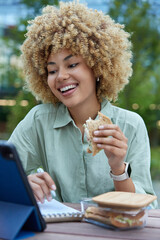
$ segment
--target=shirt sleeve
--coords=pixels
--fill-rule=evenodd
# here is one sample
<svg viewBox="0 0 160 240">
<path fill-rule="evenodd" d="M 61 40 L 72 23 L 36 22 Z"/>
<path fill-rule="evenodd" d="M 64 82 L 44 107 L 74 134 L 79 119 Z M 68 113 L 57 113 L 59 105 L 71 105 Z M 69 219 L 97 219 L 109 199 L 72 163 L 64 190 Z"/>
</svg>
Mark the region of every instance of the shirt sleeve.
<svg viewBox="0 0 160 240">
<path fill-rule="evenodd" d="M 137 116 L 138 120 L 137 129 L 135 129 L 135 132 L 130 144 L 128 151 L 128 153 L 126 159 L 127 162 L 130 162 L 132 171 L 131 173 L 131 177 L 134 184 L 136 193 L 145 193 L 155 195 L 155 193 L 153 189 L 150 171 L 150 160 L 151 162 L 150 153 L 150 146 L 149 139 L 146 127 L 143 120 L 140 116 Z M 151 207 L 156 208 L 157 206 L 157 201 L 154 201 L 151 205 Z"/>
<path fill-rule="evenodd" d="M 8 141 L 13 143 L 15 146 L 17 150 L 24 169 L 27 175 L 28 175 L 35 172 L 38 167 L 42 166 L 40 154 L 40 151 L 38 151 L 38 137 L 34 120 L 33 121 L 33 117 L 28 114 L 17 126 L 13 132 L 11 136 Z"/>
</svg>

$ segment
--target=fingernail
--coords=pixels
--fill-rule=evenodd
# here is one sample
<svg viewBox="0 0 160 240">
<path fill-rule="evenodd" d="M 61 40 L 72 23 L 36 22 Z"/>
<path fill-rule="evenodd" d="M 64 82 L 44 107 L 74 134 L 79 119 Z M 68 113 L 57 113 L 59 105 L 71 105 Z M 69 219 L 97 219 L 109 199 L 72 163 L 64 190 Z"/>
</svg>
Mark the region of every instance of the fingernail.
<svg viewBox="0 0 160 240">
<path fill-rule="evenodd" d="M 99 126 L 99 129 L 104 129 L 104 126 Z"/>
<path fill-rule="evenodd" d="M 52 190 L 52 192 L 51 190 L 52 197 L 56 197 L 56 192 Z"/>
<path fill-rule="evenodd" d="M 51 188 L 52 190 L 56 190 L 56 186 L 54 185 L 52 185 Z"/>
<path fill-rule="evenodd" d="M 40 200 L 42 204 L 44 203 L 44 199 L 42 199 Z"/>
<path fill-rule="evenodd" d="M 98 141 L 98 138 L 93 138 L 93 140 L 94 142 Z"/>
<path fill-rule="evenodd" d="M 49 201 L 53 200 L 52 199 L 52 196 L 48 196 L 47 199 Z"/>
<path fill-rule="evenodd" d="M 97 144 L 97 147 L 101 148 L 103 146 L 101 144 Z"/>
<path fill-rule="evenodd" d="M 94 131 L 94 134 L 97 135 L 98 135 L 99 131 Z"/>
</svg>

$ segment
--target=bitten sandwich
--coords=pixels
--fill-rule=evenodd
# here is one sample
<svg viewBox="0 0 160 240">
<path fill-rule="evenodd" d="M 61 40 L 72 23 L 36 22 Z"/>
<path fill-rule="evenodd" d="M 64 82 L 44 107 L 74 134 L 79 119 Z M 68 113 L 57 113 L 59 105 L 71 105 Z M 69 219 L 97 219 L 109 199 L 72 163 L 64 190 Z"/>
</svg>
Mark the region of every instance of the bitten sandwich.
<svg viewBox="0 0 160 240">
<path fill-rule="evenodd" d="M 106 116 L 100 112 L 98 112 L 98 116 L 99 118 L 100 119 L 94 120 L 90 118 L 86 121 L 86 124 L 84 124 L 85 132 L 87 136 L 87 141 L 88 139 L 89 146 L 87 150 L 88 153 L 92 153 L 93 156 L 95 156 L 101 149 L 98 148 L 96 143 L 93 142 L 93 133 L 96 129 L 97 131 L 100 125 L 111 124 L 112 124 L 111 120 Z"/>
<path fill-rule="evenodd" d="M 126 228 L 142 226 L 143 224 L 142 218 L 146 212 L 143 210 L 134 215 L 129 214 L 125 213 L 110 211 L 108 211 L 104 209 L 96 207 L 88 207 L 85 212 L 85 213 L 84 217 L 87 219 L 91 219 L 105 224 L 120 228 Z"/>
</svg>

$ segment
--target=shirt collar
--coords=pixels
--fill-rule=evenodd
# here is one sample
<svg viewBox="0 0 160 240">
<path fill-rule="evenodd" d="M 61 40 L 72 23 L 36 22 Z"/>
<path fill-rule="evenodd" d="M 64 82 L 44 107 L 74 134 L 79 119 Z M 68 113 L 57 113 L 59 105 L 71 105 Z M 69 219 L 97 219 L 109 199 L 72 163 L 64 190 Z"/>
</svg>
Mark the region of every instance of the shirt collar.
<svg viewBox="0 0 160 240">
<path fill-rule="evenodd" d="M 73 121 L 66 106 L 64 104 L 60 103 L 58 103 L 57 106 L 57 112 L 53 127 L 54 128 L 58 128 L 66 126 L 69 122 Z"/>
<path fill-rule="evenodd" d="M 73 122 L 73 119 L 71 117 L 67 108 L 64 104 L 60 103 L 58 103 L 57 106 L 57 112 L 53 128 L 58 128 L 66 126 L 68 123 Z M 106 99 L 103 99 L 102 103 L 101 104 L 101 112 L 105 115 L 110 118 L 112 122 L 114 122 L 113 119 L 113 111 L 111 103 Z M 96 118 L 97 120 L 98 116 L 98 114 Z"/>
<path fill-rule="evenodd" d="M 112 123 L 113 121 L 113 110 L 112 105 L 107 99 L 103 99 L 103 100 L 101 104 L 101 113 L 102 113 L 107 116 L 107 117 L 111 119 Z"/>
</svg>

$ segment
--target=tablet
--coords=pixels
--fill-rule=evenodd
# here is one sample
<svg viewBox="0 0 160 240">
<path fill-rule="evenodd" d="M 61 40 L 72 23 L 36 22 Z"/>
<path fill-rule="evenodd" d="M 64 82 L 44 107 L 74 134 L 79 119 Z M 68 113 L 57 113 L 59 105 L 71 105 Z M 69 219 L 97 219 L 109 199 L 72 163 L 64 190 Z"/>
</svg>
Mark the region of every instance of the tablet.
<svg viewBox="0 0 160 240">
<path fill-rule="evenodd" d="M 19 219 L 21 214 L 24 214 L 19 222 L 23 223 L 23 218 L 25 218 L 28 213 L 28 219 L 24 220 L 24 228 L 33 231 L 43 231 L 46 226 L 45 222 L 41 214 L 35 198 L 34 196 L 26 175 L 23 168 L 17 151 L 15 147 L 12 143 L 5 141 L 0 140 L 0 204 L 1 210 L 0 217 L 1 221 L 5 222 L 5 217 L 4 215 L 8 214 L 8 219 L 11 214 L 13 218 L 15 213 L 17 216 L 15 214 L 15 223 Z M 19 215 L 13 211 L 17 209 L 16 211 L 19 211 Z M 9 214 L 9 209 L 12 209 Z M 5 206 L 9 206 L 5 209 Z M 4 231 L 1 228 L 0 231 Z"/>
</svg>

